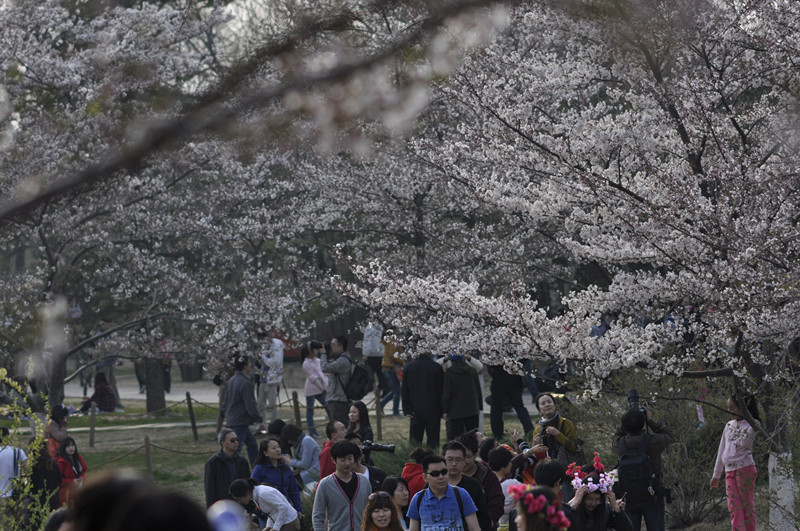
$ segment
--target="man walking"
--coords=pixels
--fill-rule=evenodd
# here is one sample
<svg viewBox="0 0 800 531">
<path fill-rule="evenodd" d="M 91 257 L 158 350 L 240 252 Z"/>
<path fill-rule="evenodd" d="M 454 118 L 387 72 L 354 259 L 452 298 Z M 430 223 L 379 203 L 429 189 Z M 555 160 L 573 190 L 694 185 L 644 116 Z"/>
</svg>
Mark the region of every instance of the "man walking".
<svg viewBox="0 0 800 531">
<path fill-rule="evenodd" d="M 480 531 L 476 513 L 477 509 L 470 495 L 463 489 L 448 484 L 448 473 L 445 458 L 438 455 L 432 455 L 422 459 L 423 475 L 428 487 L 415 494 L 409 505 L 407 515 L 410 520 L 409 531 L 436 531 L 440 530 L 459 531 Z"/>
<path fill-rule="evenodd" d="M 493 522 L 488 509 L 487 499 L 479 480 L 463 474 L 466 463 L 465 464 L 466 448 L 460 442 L 454 441 L 450 441 L 442 447 L 448 473 L 447 482 L 454 487 L 459 487 L 466 491 L 472 499 L 477 509 L 476 515 L 479 527 L 483 531 L 492 531 L 493 527 Z"/>
<path fill-rule="evenodd" d="M 314 500 L 312 516 L 314 531 L 325 531 L 325 520 L 329 521 L 326 529 L 333 531 L 359 531 L 361 527 L 363 514 L 371 493 L 371 486 L 366 477 L 353 471 L 356 461 L 362 456 L 358 447 L 350 441 L 342 440 L 334 444 L 331 448 L 331 455 L 335 464 L 335 472 L 319 482 Z"/>
<path fill-rule="evenodd" d="M 431 449 L 439 447 L 442 411 L 442 398 L 444 375 L 442 367 L 434 361 L 429 353 L 420 355 L 416 360 L 412 361 L 407 365 L 402 377 L 402 402 L 404 413 L 410 420 L 410 438 L 412 442 L 421 445 L 424 434 L 427 434 L 427 444 Z"/>
<path fill-rule="evenodd" d="M 352 358 L 346 350 L 348 344 L 346 336 L 336 336 L 330 342 L 330 362 L 327 354 L 322 354 L 320 358 L 321 371 L 329 374 L 327 393 L 327 404 L 331 420 L 336 420 L 346 425 L 348 423 L 349 403 L 345 390 L 351 376 Z"/>
<path fill-rule="evenodd" d="M 258 422 L 260 431 L 264 430 L 263 419 L 257 408 L 254 392 L 254 387 L 251 378 L 252 368 L 249 358 L 243 355 L 237 355 L 234 359 L 235 374 L 227 383 L 224 406 L 226 425 L 235 432 L 239 440 L 238 452 L 241 452 L 243 446 L 247 445 L 247 452 L 250 463 L 253 464 L 258 455 L 258 446 L 255 438 L 250 429 L 251 424 Z"/>
</svg>

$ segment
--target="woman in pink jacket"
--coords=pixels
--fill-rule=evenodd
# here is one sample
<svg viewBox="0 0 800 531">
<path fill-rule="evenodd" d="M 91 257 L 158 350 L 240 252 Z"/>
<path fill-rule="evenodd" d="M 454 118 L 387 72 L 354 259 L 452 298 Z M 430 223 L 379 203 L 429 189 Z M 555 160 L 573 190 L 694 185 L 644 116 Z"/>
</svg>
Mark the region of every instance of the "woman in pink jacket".
<svg viewBox="0 0 800 531">
<path fill-rule="evenodd" d="M 306 412 L 308 432 L 312 437 L 319 437 L 314 425 L 314 403 L 316 399 L 327 412 L 326 401 L 326 392 L 328 380 L 326 375 L 321 370 L 319 356 L 324 348 L 323 344 L 317 341 L 309 341 L 306 345 L 302 347 L 300 353 L 302 361 L 302 367 L 305 373 L 306 377 L 304 392 L 306 399 Z"/>
<path fill-rule="evenodd" d="M 757 472 L 752 452 L 752 447 L 755 437 L 755 430 L 742 416 L 742 412 L 735 397 L 731 396 L 726 402 L 733 419 L 726 423 L 720 443 L 713 475 L 710 484 L 711 489 L 717 488 L 724 467 L 726 493 L 733 531 L 756 531 L 756 522 L 754 504 L 754 495 Z M 754 397 L 747 400 L 747 409 L 755 421 L 756 427 L 760 427 L 758 412 Z"/>
</svg>

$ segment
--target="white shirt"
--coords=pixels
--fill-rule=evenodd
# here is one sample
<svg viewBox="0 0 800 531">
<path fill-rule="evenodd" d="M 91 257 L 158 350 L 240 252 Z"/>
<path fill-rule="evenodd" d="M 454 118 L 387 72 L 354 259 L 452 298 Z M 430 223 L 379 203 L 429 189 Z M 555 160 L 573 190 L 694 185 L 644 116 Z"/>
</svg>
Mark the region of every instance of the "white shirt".
<svg viewBox="0 0 800 531">
<path fill-rule="evenodd" d="M 283 378 L 283 369 L 284 343 L 279 339 L 275 338 L 271 338 L 268 344 L 265 344 L 262 349 L 261 359 L 263 365 L 261 375 L 261 383 L 274 384 L 280 384 Z"/>
<path fill-rule="evenodd" d="M 23 450 L 8 446 L 0 447 L 0 498 L 9 498 L 13 493 L 12 479 L 17 476 L 24 465 L 27 457 Z M 18 463 L 17 468 L 17 472 L 15 475 L 15 452 Z"/>
<path fill-rule="evenodd" d="M 298 513 L 291 505 L 283 494 L 275 488 L 263 485 L 254 486 L 253 499 L 258 507 L 264 512 L 268 514 L 273 523 L 271 527 L 278 529 L 287 524 L 294 522 L 298 518 Z"/>
</svg>

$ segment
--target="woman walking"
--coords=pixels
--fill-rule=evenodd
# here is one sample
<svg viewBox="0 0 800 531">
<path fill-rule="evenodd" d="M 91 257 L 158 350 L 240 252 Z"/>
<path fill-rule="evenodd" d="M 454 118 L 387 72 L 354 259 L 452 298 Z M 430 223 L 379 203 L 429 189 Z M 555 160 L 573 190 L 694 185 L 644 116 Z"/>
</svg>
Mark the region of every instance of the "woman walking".
<svg viewBox="0 0 800 531">
<path fill-rule="evenodd" d="M 388 492 L 382 491 L 371 493 L 363 514 L 361 531 L 402 531 L 404 530 L 398 509 L 391 496 Z"/>
</svg>

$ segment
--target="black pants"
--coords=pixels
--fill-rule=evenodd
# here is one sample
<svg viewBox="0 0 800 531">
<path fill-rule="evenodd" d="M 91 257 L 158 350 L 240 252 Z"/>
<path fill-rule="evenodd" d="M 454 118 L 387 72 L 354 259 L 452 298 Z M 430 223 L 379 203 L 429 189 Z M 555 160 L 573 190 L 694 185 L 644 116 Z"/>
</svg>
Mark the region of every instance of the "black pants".
<svg viewBox="0 0 800 531">
<path fill-rule="evenodd" d="M 472 416 L 463 417 L 452 419 L 448 418 L 447 434 L 448 440 L 455 440 L 460 435 L 478 427 L 479 421 L 479 415 L 474 415 Z"/>
<path fill-rule="evenodd" d="M 438 448 L 440 440 L 441 419 L 437 417 L 433 418 L 425 418 L 415 415 L 410 421 L 410 437 L 412 444 L 417 443 L 422 446 L 423 434 L 427 433 L 427 445 L 432 449 Z"/>
<path fill-rule="evenodd" d="M 348 417 L 350 406 L 349 402 L 343 401 L 329 401 L 327 403 L 329 415 L 331 421 L 338 421 L 343 423 L 346 428 L 349 424 L 349 417 Z"/>
<path fill-rule="evenodd" d="M 534 428 L 529 414 L 522 401 L 522 383 L 521 379 L 517 377 L 509 381 L 501 380 L 496 383 L 494 378 L 490 387 L 492 395 L 490 410 L 490 418 L 491 428 L 494 436 L 498 441 L 504 437 L 503 404 L 507 398 L 516 412 L 526 434 L 532 432 Z"/>
<path fill-rule="evenodd" d="M 377 382 L 380 387 L 382 397 L 387 395 L 392 390 L 387 385 L 382 376 L 382 357 L 365 357 L 363 359 L 373 372 L 375 378 L 377 378 Z"/>
</svg>

